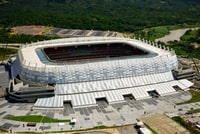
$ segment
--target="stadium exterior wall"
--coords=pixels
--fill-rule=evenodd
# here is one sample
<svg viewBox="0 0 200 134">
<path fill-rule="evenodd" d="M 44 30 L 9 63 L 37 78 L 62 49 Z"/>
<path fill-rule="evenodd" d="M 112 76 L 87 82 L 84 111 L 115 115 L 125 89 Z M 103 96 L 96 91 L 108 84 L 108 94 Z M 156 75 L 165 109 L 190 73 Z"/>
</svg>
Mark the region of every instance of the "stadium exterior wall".
<svg viewBox="0 0 200 134">
<path fill-rule="evenodd" d="M 120 78 L 143 75 L 165 72 L 170 71 L 177 67 L 178 64 L 176 55 L 172 52 L 163 49 L 157 48 L 159 46 L 155 44 L 151 45 L 142 41 L 132 39 L 118 38 L 108 38 L 104 37 L 100 38 L 94 37 L 96 38 L 83 38 L 67 39 L 47 41 L 40 42 L 31 44 L 23 47 L 19 50 L 17 59 L 15 62 L 17 69 L 15 75 L 19 74 L 21 78 L 27 80 L 36 82 L 47 83 L 72 83 L 88 81 L 103 80 L 107 79 Z M 37 54 L 34 55 L 40 60 L 34 63 L 30 59 L 31 55 L 28 57 L 24 54 L 28 47 L 28 51 L 36 51 L 36 49 L 44 47 L 47 45 L 55 43 L 55 46 L 60 45 L 68 45 L 72 42 L 78 44 L 84 42 L 89 43 L 93 42 L 98 43 L 105 42 L 103 43 L 110 42 L 121 42 L 128 43 L 132 45 L 137 47 L 141 47 L 141 49 L 145 49 L 149 51 L 153 51 L 159 55 L 152 57 L 130 57 L 110 59 L 106 59 L 105 61 L 87 62 L 83 63 L 79 62 L 75 62 L 71 63 L 63 62 L 63 64 L 49 63 L 44 64 L 39 58 Z M 35 47 L 32 49 L 33 45 Z M 65 42 L 65 44 L 62 43 Z"/>
</svg>

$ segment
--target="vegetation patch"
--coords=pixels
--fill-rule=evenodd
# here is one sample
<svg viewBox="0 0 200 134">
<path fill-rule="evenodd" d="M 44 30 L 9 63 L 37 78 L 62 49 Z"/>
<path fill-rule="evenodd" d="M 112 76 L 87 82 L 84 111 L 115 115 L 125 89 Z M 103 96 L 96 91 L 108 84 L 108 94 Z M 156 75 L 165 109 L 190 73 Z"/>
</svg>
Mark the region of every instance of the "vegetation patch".
<svg viewBox="0 0 200 134">
<path fill-rule="evenodd" d="M 86 0 L 82 1 L 76 0 L 34 0 L 30 1 L 24 0 L 9 0 L 9 2 L 0 7 L 0 26 L 7 27 L 19 26 L 24 25 L 41 25 L 59 27 L 67 28 L 72 29 L 85 29 L 106 30 L 128 32 L 132 32 L 146 28 L 157 26 L 168 25 L 174 25 L 186 23 L 191 25 L 192 24 L 199 24 L 200 8 L 200 0 L 167 0 L 163 1 L 157 0 L 116 0 L 109 0 L 105 1 L 93 0 L 94 1 Z M 8 1 L 6 0 L 0 0 L 3 1 Z M 174 13 L 173 15 L 170 13 Z"/>
<path fill-rule="evenodd" d="M 189 90 L 190 94 L 191 92 L 192 98 L 191 99 L 185 102 L 181 103 L 177 103 L 177 105 L 185 104 L 190 103 L 199 102 L 200 100 L 200 92 L 193 90 Z"/>
<path fill-rule="evenodd" d="M 149 40 L 154 41 L 154 40 L 163 36 L 169 34 L 169 31 L 167 27 L 165 26 L 158 26 L 160 27 L 155 27 L 148 29 L 142 30 L 144 31 L 139 32 L 139 36 L 147 40 Z"/>
<path fill-rule="evenodd" d="M 109 128 L 109 127 L 102 125 L 100 126 L 96 126 L 91 129 L 102 129 Z"/>
<path fill-rule="evenodd" d="M 9 34 L 11 33 L 11 29 L 0 28 L 0 43 L 28 43 L 40 41 L 54 39 L 59 38 L 57 37 L 50 37 L 42 35 L 35 35 L 19 34 Z"/>
<path fill-rule="evenodd" d="M 180 117 L 176 116 L 174 117 L 172 117 L 172 119 L 188 130 L 191 134 L 199 134 L 200 132 L 196 130 L 193 128 L 182 119 Z"/>
<path fill-rule="evenodd" d="M 200 59 L 200 53 L 199 55 L 200 49 L 200 47 L 196 48 L 195 47 L 193 44 L 196 43 L 200 43 L 200 29 L 196 29 L 198 30 L 189 30 L 182 36 L 180 41 L 174 41 L 168 42 L 168 45 L 174 49 L 177 55 L 181 56 L 182 57 L 196 58 Z"/>
<path fill-rule="evenodd" d="M 0 0 L 0 5 L 2 5 L 8 3 L 8 0 Z"/>
<path fill-rule="evenodd" d="M 101 126 L 96 126 L 92 128 L 86 129 L 84 130 L 95 130 L 102 129 L 115 128 L 120 127 L 118 126 L 111 126 L 99 125 Z"/>
<path fill-rule="evenodd" d="M 68 120 L 60 120 L 47 117 L 38 115 L 29 115 L 25 116 L 11 116 L 6 119 L 18 121 L 28 122 L 43 123 L 53 123 L 63 122 L 67 122 L 71 121 L 67 119 Z"/>
<path fill-rule="evenodd" d="M 16 54 L 18 50 L 17 49 L 9 48 L 5 48 L 1 47 L 3 48 L 0 47 L 0 61 L 2 61 L 8 58 L 9 58 L 10 55 L 15 54 Z"/>
<path fill-rule="evenodd" d="M 196 109 L 192 109 L 187 112 L 191 113 L 200 113 L 200 108 Z"/>
<path fill-rule="evenodd" d="M 200 43 L 200 29 L 196 29 L 198 30 L 188 30 L 181 38 L 182 41 L 185 41 L 193 43 L 196 42 L 196 43 Z"/>
<path fill-rule="evenodd" d="M 174 30 L 182 28 L 198 27 L 198 25 L 194 26 L 196 25 L 190 25 L 184 24 L 182 25 L 175 25 L 163 26 L 159 26 L 146 29 L 145 29 L 141 31 L 136 32 L 136 36 L 142 37 L 143 38 L 147 40 L 153 41 L 158 38 L 164 37 L 165 35 L 169 34 L 171 30 Z"/>
<path fill-rule="evenodd" d="M 0 132 L 6 132 L 8 131 L 0 127 Z"/>
</svg>

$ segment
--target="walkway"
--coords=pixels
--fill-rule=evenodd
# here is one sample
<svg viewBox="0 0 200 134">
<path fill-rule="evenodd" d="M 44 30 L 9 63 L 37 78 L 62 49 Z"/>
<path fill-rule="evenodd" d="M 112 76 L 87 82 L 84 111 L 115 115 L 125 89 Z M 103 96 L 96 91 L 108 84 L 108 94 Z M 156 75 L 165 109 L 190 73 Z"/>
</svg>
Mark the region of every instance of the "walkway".
<svg viewBox="0 0 200 134">
<path fill-rule="evenodd" d="M 200 102 L 191 104 L 183 105 L 175 105 L 175 103 L 184 101 L 190 99 L 191 95 L 187 92 L 179 92 L 179 93 L 163 97 L 147 99 L 145 100 L 141 100 L 137 101 L 128 99 L 125 102 L 108 105 L 105 101 L 99 101 L 97 106 L 96 106 L 72 109 L 67 103 L 64 110 L 35 110 L 31 111 L 33 104 L 19 103 L 8 103 L 5 99 L 0 100 L 0 127 L 8 130 L 12 130 L 12 132 L 34 131 L 38 131 L 42 132 L 43 131 L 47 132 L 52 131 L 63 131 L 83 129 L 91 128 L 97 126 L 101 125 L 110 126 L 118 125 L 131 124 L 136 123 L 136 119 L 142 117 L 150 115 L 154 113 L 165 113 L 170 116 L 175 116 L 179 114 L 185 112 L 191 108 L 199 108 Z M 35 127 L 27 127 L 24 122 L 19 122 L 7 120 L 6 117 L 12 115 L 16 116 L 23 115 L 29 115 L 31 114 L 42 115 L 47 116 L 52 118 L 63 119 L 68 119 L 77 118 L 77 123 L 73 126 L 68 123 L 37 123 Z"/>
</svg>

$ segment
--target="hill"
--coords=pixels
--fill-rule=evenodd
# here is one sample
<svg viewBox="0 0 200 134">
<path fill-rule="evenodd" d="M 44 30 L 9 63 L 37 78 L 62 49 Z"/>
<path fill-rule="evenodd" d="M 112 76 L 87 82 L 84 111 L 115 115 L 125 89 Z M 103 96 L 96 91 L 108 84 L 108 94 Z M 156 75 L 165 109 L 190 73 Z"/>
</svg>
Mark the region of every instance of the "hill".
<svg viewBox="0 0 200 134">
<path fill-rule="evenodd" d="M 144 0 L 90 0 L 86 0 L 82 1 L 78 0 L 8 0 L 8 2 L 0 5 L 0 27 L 11 27 L 21 25 L 43 25 L 59 27 L 67 28 L 80 29 L 95 29 L 106 30 L 123 31 L 127 31 L 131 32 L 149 27 L 164 25 L 185 24 L 198 24 L 199 20 L 198 16 L 200 16 L 200 1 L 198 0 Z"/>
</svg>

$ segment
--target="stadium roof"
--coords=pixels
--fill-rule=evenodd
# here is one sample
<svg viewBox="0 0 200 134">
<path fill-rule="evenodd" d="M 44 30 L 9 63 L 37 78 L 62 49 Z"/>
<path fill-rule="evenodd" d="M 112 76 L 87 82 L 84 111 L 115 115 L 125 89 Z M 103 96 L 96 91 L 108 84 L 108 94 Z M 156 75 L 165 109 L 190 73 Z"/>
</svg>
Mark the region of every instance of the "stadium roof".
<svg viewBox="0 0 200 134">
<path fill-rule="evenodd" d="M 61 39 L 46 41 L 38 42 L 23 46 L 20 51 L 21 59 L 23 59 L 24 64 L 30 66 L 44 67 L 44 66 L 48 67 L 49 66 L 54 66 L 52 65 L 46 65 L 44 64 L 48 62 L 48 59 L 37 49 L 47 47 L 68 46 L 85 45 L 93 44 L 106 43 L 108 43 L 119 42 L 128 44 L 134 47 L 140 48 L 140 49 L 155 53 L 159 54 L 156 56 L 165 56 L 170 55 L 170 52 L 156 47 L 142 41 L 137 40 L 133 39 L 122 38 L 110 37 L 80 37 L 78 38 L 69 38 Z"/>
</svg>

